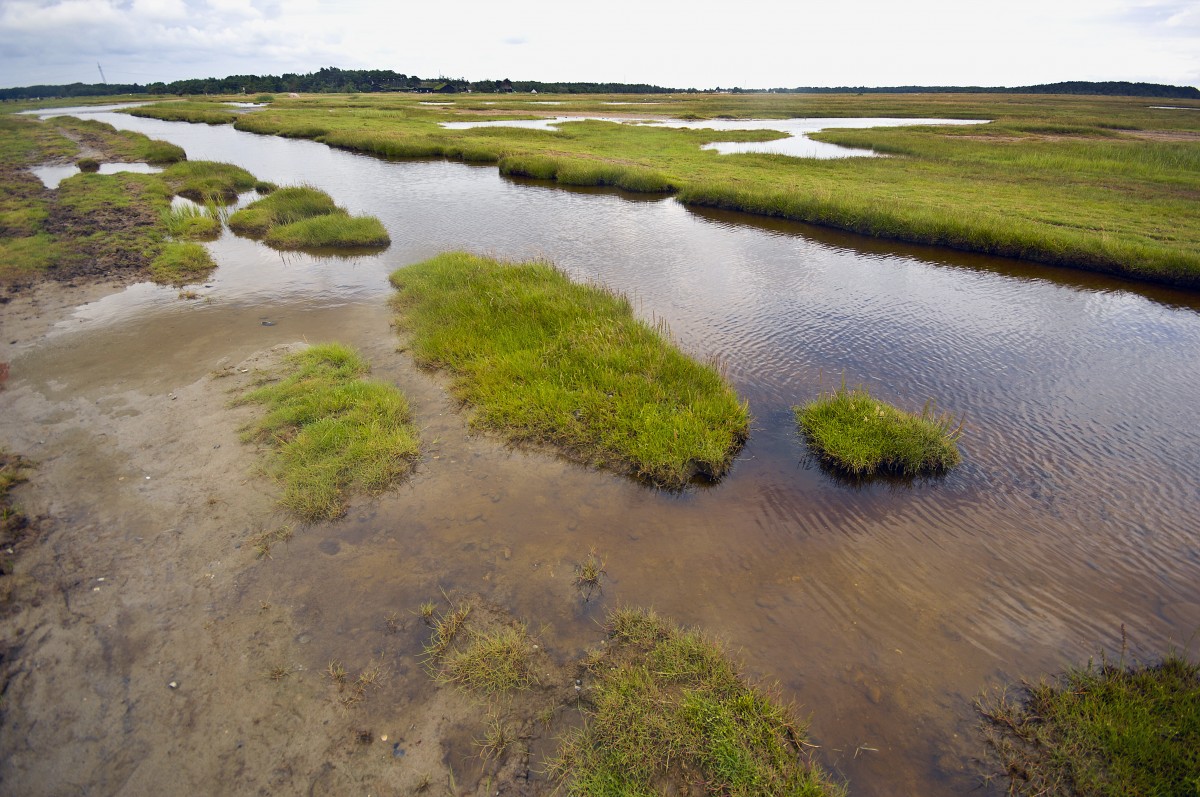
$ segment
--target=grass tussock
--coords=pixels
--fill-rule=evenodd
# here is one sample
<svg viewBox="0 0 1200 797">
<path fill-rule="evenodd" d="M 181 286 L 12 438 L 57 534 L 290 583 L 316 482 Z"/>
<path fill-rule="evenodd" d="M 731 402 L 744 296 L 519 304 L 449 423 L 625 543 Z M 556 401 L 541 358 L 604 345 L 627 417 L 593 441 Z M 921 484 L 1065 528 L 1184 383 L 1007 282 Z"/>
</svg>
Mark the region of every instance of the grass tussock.
<svg viewBox="0 0 1200 797">
<path fill-rule="evenodd" d="M 1095 795 L 1099 797 L 1122 797 L 1126 795 L 1200 795 L 1200 666 L 1178 655 L 1169 655 L 1156 664 L 1131 666 L 1106 662 L 1073 669 L 1053 681 L 1025 686 L 1017 696 L 1007 691 L 979 700 L 978 707 L 985 722 L 985 737 L 999 771 L 995 777 L 1009 779 L 1009 795 Z"/>
<path fill-rule="evenodd" d="M 268 245 L 279 249 L 298 250 L 332 248 L 381 247 L 390 244 L 390 237 L 378 218 L 370 216 L 352 217 L 324 192 L 308 186 L 292 186 L 269 191 L 267 195 L 233 214 L 229 220 L 230 228 L 238 234 L 263 238 Z"/>
<path fill-rule="evenodd" d="M 945 471 L 957 465 L 960 459 L 957 443 L 962 431 L 961 423 L 946 414 L 938 414 L 928 407 L 919 415 L 908 413 L 871 397 L 865 388 L 846 389 L 844 385 L 837 390 L 794 410 L 797 422 L 811 448 L 825 462 L 839 471 L 858 476 L 886 473 L 912 475 Z"/>
<path fill-rule="evenodd" d="M 305 250 L 335 248 L 380 248 L 390 244 L 390 237 L 379 218 L 371 216 L 353 217 L 343 212 L 339 212 L 311 218 L 272 228 L 265 236 L 264 242 L 277 249 L 294 250 Z"/>
<path fill-rule="evenodd" d="M 410 472 L 420 451 L 416 430 L 411 424 L 408 402 L 394 386 L 363 380 L 369 366 L 356 352 L 337 343 L 314 346 L 290 357 L 279 380 L 249 392 L 239 401 L 265 405 L 267 413 L 247 430 L 248 439 L 268 446 L 272 453 L 269 468 L 285 486 L 281 503 L 306 520 L 332 520 L 344 512 L 349 492 L 357 490 L 376 495 Z"/>
<path fill-rule="evenodd" d="M 472 424 L 498 432 L 513 441 L 551 444 L 577 460 L 630 472 L 656 485 L 678 489 L 698 475 L 717 480 L 727 471 L 748 433 L 749 412 L 715 366 L 695 362 L 671 343 L 665 331 L 635 319 L 628 301 L 601 288 L 575 284 L 549 263 L 508 264 L 462 252 L 448 253 L 392 273 L 400 324 L 419 363 L 453 373 L 455 394 L 473 408 Z"/>
<path fill-rule="evenodd" d="M 216 205 L 211 203 L 205 206 L 193 204 L 178 204 L 164 212 L 164 222 L 167 234 L 178 240 L 191 241 L 211 241 L 219 237 L 222 229 L 220 212 Z"/>
<path fill-rule="evenodd" d="M 436 675 L 439 680 L 459 686 L 469 691 L 487 694 L 505 693 L 528 688 L 537 681 L 532 669 L 533 644 L 524 625 L 514 624 L 489 631 L 468 628 L 463 638 L 463 644 L 447 649 L 436 662 L 437 668 Z"/>
<path fill-rule="evenodd" d="M 257 182 L 254 176 L 245 169 L 229 164 L 207 161 L 187 161 L 174 164 L 162 172 L 161 176 L 173 193 L 200 203 L 214 202 L 228 204 L 236 201 L 238 195 L 254 188 Z"/>
<path fill-rule="evenodd" d="M 628 609 L 611 614 L 607 627 L 612 643 L 603 654 L 592 657 L 584 726 L 567 734 L 549 768 L 566 795 L 593 797 L 650 797 L 664 793 L 760 797 L 765 796 L 818 797 L 845 793 L 810 758 L 804 746 L 805 729 L 789 708 L 779 704 L 760 688 L 746 682 L 721 646 L 695 631 L 684 630 L 651 612 Z"/>
<path fill-rule="evenodd" d="M 149 267 L 150 275 L 155 282 L 179 287 L 188 284 L 202 281 L 217 267 L 207 249 L 200 244 L 190 241 L 168 241 L 163 246 L 160 252 L 151 262 Z"/>
</svg>

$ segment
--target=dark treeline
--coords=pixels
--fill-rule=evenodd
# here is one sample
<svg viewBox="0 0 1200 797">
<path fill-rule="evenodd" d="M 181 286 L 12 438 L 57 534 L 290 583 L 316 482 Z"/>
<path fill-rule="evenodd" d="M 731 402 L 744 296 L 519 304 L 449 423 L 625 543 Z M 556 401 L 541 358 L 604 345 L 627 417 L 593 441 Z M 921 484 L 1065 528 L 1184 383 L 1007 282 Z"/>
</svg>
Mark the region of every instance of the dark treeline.
<svg viewBox="0 0 1200 797">
<path fill-rule="evenodd" d="M 421 92 L 452 93 L 471 91 L 490 93 L 498 92 L 581 93 L 667 93 L 677 90 L 646 84 L 600 83 L 577 82 L 549 83 L 534 81 L 488 80 L 474 81 L 447 78 L 427 79 L 388 70 L 346 70 L 329 67 L 310 74 L 256 75 L 234 75 L 223 78 L 187 79 L 168 83 L 158 82 L 146 84 L 93 84 L 45 85 L 0 89 L 0 99 L 7 100 L 97 96 L 121 94 L 169 94 L 178 95 L 288 93 Z"/>
<path fill-rule="evenodd" d="M 587 94 L 596 93 L 618 94 L 623 93 L 648 94 L 677 92 L 682 90 L 644 84 L 491 80 L 472 81 L 447 78 L 425 79 L 388 70 L 347 70 L 328 67 L 309 74 L 245 75 L 141 84 L 93 84 L 43 85 L 0 89 L 0 100 L 18 100 L 136 94 L 169 94 L 176 95 L 289 93 L 420 92 L 453 93 L 470 91 L 488 93 L 498 92 Z M 1021 87 L 933 86 L 863 87 L 809 87 L 765 89 L 724 89 L 735 93 L 992 93 L 1077 94 L 1200 99 L 1200 91 L 1195 87 L 1144 83 L 1075 81 Z"/>
<path fill-rule="evenodd" d="M 1200 99 L 1200 91 L 1197 87 L 1121 81 L 1098 82 L 1088 81 L 1072 81 L 1019 87 L 939 86 L 853 87 L 812 87 L 780 88 L 768 90 L 774 93 L 984 93 L 1134 96 L 1167 98 Z M 737 93 L 750 90 L 731 89 Z"/>
</svg>

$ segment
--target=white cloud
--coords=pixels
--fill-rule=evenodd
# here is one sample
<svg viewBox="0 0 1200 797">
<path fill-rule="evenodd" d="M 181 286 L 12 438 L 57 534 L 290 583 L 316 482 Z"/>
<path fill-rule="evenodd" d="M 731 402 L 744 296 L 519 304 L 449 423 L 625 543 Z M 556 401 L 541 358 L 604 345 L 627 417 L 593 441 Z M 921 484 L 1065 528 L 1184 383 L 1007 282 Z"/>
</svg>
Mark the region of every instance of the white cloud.
<svg viewBox="0 0 1200 797">
<path fill-rule="evenodd" d="M 1194 83 L 1200 80 L 1200 6 L 1193 0 L 1017 0 L 996 4 L 911 0 L 907 3 L 852 1 L 820 4 L 762 0 L 733 7 L 669 1 L 613 0 L 599 12 L 568 13 L 535 0 L 512 0 L 506 4 L 461 1 L 449 16 L 445 6 L 382 4 L 365 0 L 83 0 L 0 0 L 0 72 L 6 85 L 90 80 L 97 60 L 115 82 L 314 70 L 324 66 L 387 68 L 411 74 L 493 78 L 649 82 L 680 87 L 919 84 L 1017 85 L 1075 79 Z"/>
</svg>

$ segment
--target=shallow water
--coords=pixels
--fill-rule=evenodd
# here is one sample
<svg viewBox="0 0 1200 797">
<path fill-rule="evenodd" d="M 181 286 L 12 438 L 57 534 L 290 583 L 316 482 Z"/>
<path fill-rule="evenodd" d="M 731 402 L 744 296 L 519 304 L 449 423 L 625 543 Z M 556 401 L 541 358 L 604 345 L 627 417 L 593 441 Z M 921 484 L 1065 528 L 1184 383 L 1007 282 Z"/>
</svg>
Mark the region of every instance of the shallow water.
<svg viewBox="0 0 1200 797">
<path fill-rule="evenodd" d="M 57 164 L 33 167 L 29 170 L 41 180 L 47 188 L 54 189 L 65 179 L 77 174 L 81 171 L 75 164 Z M 130 163 L 101 163 L 98 172 L 102 174 L 114 174 L 123 172 L 144 173 L 156 173 L 161 172 L 163 168 L 140 162 Z"/>
<path fill-rule="evenodd" d="M 600 638 L 594 620 L 612 605 L 651 605 L 685 623 L 702 625 L 743 650 L 749 672 L 779 682 L 810 716 L 820 757 L 860 795 L 956 795 L 975 787 L 969 758 L 979 755 L 970 700 L 991 683 L 1047 672 L 1119 645 L 1123 624 L 1137 653 L 1188 645 L 1200 624 L 1199 479 L 1200 298 L 1183 292 L 998 259 L 897 244 L 597 189 L 570 190 L 498 176 L 496 169 L 438 161 L 386 162 L 302 141 L 251 135 L 231 129 L 96 113 L 104 121 L 182 145 L 190 158 L 232 161 L 273 182 L 315 184 L 352 212 L 378 214 L 394 239 L 383 254 L 344 260 L 280 254 L 229 234 L 211 246 L 220 268 L 200 291 L 206 302 L 183 302 L 173 290 L 142 284 L 82 308 L 18 369 L 49 374 L 68 392 L 125 372 L 170 386 L 275 342 L 342 339 L 384 363 L 395 344 L 385 306 L 390 271 L 448 249 L 465 248 L 509 258 L 549 257 L 574 276 L 629 293 L 642 317 L 665 320 L 686 350 L 720 358 L 755 415 L 752 437 L 729 479 L 679 496 L 469 436 L 435 382 L 383 367 L 376 376 L 398 379 L 415 402 L 431 452 L 413 481 L 334 524 L 301 533 L 271 575 L 311 622 L 315 657 L 352 643 L 385 606 L 413 607 L 452 587 L 480 592 L 526 618 L 565 658 Z M 806 457 L 789 408 L 844 380 L 914 410 L 930 399 L 967 420 L 963 465 L 943 480 L 849 485 L 826 474 Z M 582 606 L 570 589 L 571 566 L 595 547 L 610 576 L 602 599 Z M 423 674 L 413 667 L 414 690 L 424 689 Z"/>
</svg>

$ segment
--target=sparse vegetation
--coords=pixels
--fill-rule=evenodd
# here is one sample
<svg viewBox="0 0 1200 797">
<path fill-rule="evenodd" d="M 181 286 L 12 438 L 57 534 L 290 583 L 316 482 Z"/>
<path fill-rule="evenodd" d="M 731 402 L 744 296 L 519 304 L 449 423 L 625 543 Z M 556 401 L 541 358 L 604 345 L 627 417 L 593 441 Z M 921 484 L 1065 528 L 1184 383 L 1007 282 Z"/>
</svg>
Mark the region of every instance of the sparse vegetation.
<svg viewBox="0 0 1200 797">
<path fill-rule="evenodd" d="M 650 612 L 624 608 L 608 618 L 610 647 L 591 660 L 589 690 L 584 705 L 585 725 L 567 734 L 549 770 L 567 794 L 591 797 L 619 797 L 673 793 L 764 797 L 768 795 L 838 796 L 844 791 L 811 760 L 804 746 L 804 728 L 789 708 L 777 704 L 761 688 L 747 684 L 720 646 L 697 632 L 684 630 Z"/>
<path fill-rule="evenodd" d="M 715 366 L 699 364 L 673 346 L 664 326 L 652 327 L 634 318 L 629 301 L 601 288 L 576 285 L 549 263 L 508 264 L 466 253 L 448 253 L 392 273 L 400 327 L 419 363 L 451 372 L 455 394 L 473 408 L 472 424 L 499 432 L 513 442 L 551 443 L 572 458 L 629 472 L 656 485 L 679 489 L 697 474 L 715 480 L 727 471 L 748 433 L 749 412 Z"/>
<path fill-rule="evenodd" d="M 962 432 L 962 423 L 947 414 L 939 414 L 929 406 L 919 415 L 908 413 L 871 397 L 865 388 L 848 389 L 844 386 L 802 407 L 794 408 L 797 422 L 811 448 L 825 462 L 837 470 L 857 476 L 886 472 L 908 475 L 943 472 L 957 465 L 960 459 L 957 442 Z"/>
<path fill-rule="evenodd" d="M 576 564 L 574 582 L 577 589 L 584 595 L 585 599 L 590 599 L 595 591 L 603 592 L 602 579 L 608 573 L 604 568 L 604 562 L 597 557 L 594 548 L 588 555 L 584 561 Z"/>
<path fill-rule="evenodd" d="M 286 543 L 291 540 L 294 535 L 294 528 L 288 524 L 280 527 L 264 531 L 255 536 L 251 541 L 252 547 L 258 558 L 269 558 L 273 546 L 278 543 Z"/>
<path fill-rule="evenodd" d="M 239 402 L 265 404 L 268 413 L 246 431 L 246 438 L 272 448 L 269 470 L 285 485 L 281 503 L 306 520 L 332 520 L 344 512 L 349 491 L 356 490 L 376 495 L 411 471 L 419 450 L 416 430 L 411 426 L 407 401 L 396 387 L 362 379 L 369 369 L 367 363 L 354 351 L 337 343 L 310 347 L 288 358 L 280 378 L 244 395 Z"/>
<path fill-rule="evenodd" d="M 1070 670 L 1054 680 L 1024 685 L 1015 695 L 1008 690 L 981 699 L 978 706 L 985 721 L 985 737 L 998 767 L 996 778 L 1007 778 L 1009 795 L 1124 797 L 1128 795 L 1200 795 L 1200 665 L 1172 653 L 1153 665 L 1095 662 Z"/>
</svg>

